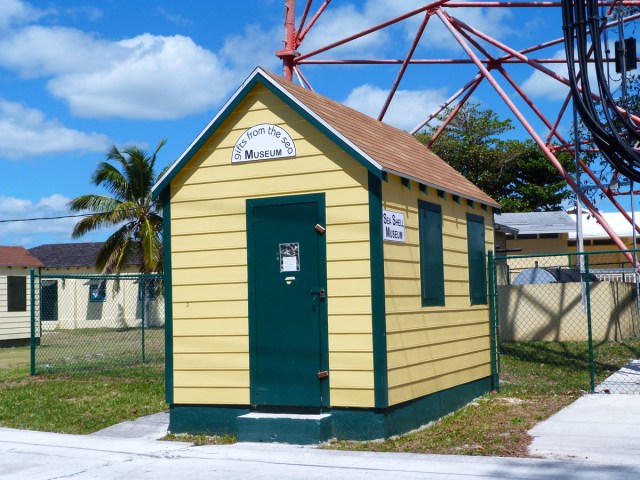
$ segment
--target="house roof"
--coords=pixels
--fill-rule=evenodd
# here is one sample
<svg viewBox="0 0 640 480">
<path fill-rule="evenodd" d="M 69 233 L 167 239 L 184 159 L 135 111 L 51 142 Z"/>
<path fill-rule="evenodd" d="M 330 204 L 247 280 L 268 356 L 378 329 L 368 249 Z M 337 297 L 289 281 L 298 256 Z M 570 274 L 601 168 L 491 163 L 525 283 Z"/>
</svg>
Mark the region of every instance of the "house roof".
<svg viewBox="0 0 640 480">
<path fill-rule="evenodd" d="M 30 254 L 40 259 L 44 267 L 49 268 L 93 267 L 95 266 L 98 253 L 104 244 L 104 242 L 89 242 L 85 243 L 46 244 L 29 249 Z M 127 264 L 130 265 L 138 265 L 134 261 Z"/>
<path fill-rule="evenodd" d="M 517 229 L 519 235 L 527 234 L 560 233 L 566 233 L 575 232 L 576 226 L 575 219 L 563 211 L 555 211 L 551 212 L 534 212 L 512 213 L 503 213 L 497 216 L 495 221 L 505 226 Z"/>
<path fill-rule="evenodd" d="M 30 254 L 24 247 L 18 246 L 0 246 L 0 266 L 23 267 L 42 267 L 43 265 L 41 261 Z"/>
<path fill-rule="evenodd" d="M 351 108 L 294 84 L 283 78 L 257 67 L 214 118 L 180 157 L 168 170 L 153 188 L 154 197 L 166 188 L 173 178 L 215 131 L 236 106 L 257 83 L 262 84 L 349 153 L 370 171 L 380 177 L 385 171 L 484 204 L 500 208 L 499 204 L 416 139 L 411 134 L 374 119 Z"/>
<path fill-rule="evenodd" d="M 604 219 L 619 237 L 633 237 L 632 224 L 619 212 L 600 212 Z M 582 224 L 583 238 L 595 239 L 599 238 L 608 240 L 609 236 L 600 225 L 595 218 L 587 213 L 583 213 L 582 218 Z M 575 240 L 576 236 L 575 228 L 569 235 L 569 238 Z M 571 219 L 575 222 L 577 218 L 575 214 L 570 214 Z M 640 225 L 640 219 L 636 219 L 636 224 Z"/>
</svg>

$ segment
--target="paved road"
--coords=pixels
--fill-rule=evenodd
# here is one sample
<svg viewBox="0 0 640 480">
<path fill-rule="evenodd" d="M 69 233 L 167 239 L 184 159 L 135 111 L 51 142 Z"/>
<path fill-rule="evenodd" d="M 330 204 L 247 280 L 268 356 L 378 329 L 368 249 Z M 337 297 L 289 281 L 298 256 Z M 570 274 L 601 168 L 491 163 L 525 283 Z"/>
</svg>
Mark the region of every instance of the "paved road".
<svg viewBox="0 0 640 480">
<path fill-rule="evenodd" d="M 0 479 L 17 480 L 91 479 L 180 480 L 203 479 L 247 480 L 278 479 L 325 479 L 329 480 L 352 479 L 456 479 L 475 480 L 494 479 L 613 480 L 640 480 L 640 395 L 596 395 L 586 395 L 530 431 L 534 439 L 530 449 L 531 455 L 543 457 L 527 459 L 331 451 L 314 448 L 273 444 L 246 444 L 195 447 L 184 443 L 155 441 L 167 432 L 168 416 L 163 413 L 116 425 L 87 436 L 57 434 L 0 428 Z"/>
<path fill-rule="evenodd" d="M 244 444 L 194 447 L 184 443 L 155 441 L 143 438 L 121 438 L 98 435 L 84 436 L 34 432 L 0 428 L 0 478 L 9 480 L 94 479 L 160 480 L 223 479 L 257 480 L 268 479 L 325 479 L 329 480 L 352 479 L 414 479 L 433 480 L 464 479 L 468 480 L 501 479 L 632 480 L 640 479 L 640 465 L 611 465 L 603 463 L 569 462 L 551 460 L 405 454 L 389 454 L 354 452 L 336 452 L 314 448 L 272 444 Z"/>
</svg>

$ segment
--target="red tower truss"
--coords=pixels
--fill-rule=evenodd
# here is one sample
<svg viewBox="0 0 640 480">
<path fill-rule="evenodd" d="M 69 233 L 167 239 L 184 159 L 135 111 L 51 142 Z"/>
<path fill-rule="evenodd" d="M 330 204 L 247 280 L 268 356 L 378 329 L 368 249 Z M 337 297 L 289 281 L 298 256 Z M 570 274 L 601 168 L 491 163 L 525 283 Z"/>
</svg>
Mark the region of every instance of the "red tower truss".
<svg viewBox="0 0 640 480">
<path fill-rule="evenodd" d="M 551 112 L 536 103 L 517 80 L 511 69 L 525 67 L 568 86 L 570 81 L 553 68 L 554 64 L 566 63 L 566 59 L 548 55 L 551 48 L 561 48 L 564 44 L 560 11 L 562 4 L 557 1 L 462 1 L 436 0 L 324 45 L 305 52 L 304 46 L 322 20 L 339 2 L 305 0 L 296 5 L 296 0 L 285 0 L 285 36 L 283 48 L 275 53 L 283 61 L 283 75 L 290 80 L 297 79 L 304 87 L 313 88 L 304 72 L 314 65 L 332 66 L 357 65 L 386 65 L 396 69 L 395 80 L 389 85 L 388 93 L 378 115 L 378 120 L 383 120 L 409 70 L 425 66 L 448 66 L 454 69 L 466 64 L 466 69 L 455 72 L 460 87 L 432 112 L 425 112 L 424 119 L 412 129 L 410 133 L 416 133 L 448 108 L 449 114 L 439 127 L 430 143 L 435 142 L 463 105 L 483 85 L 489 85 L 531 137 L 615 243 L 622 250 L 627 250 L 626 246 L 606 221 L 592 202 L 557 158 L 558 152 L 576 152 L 571 136 L 563 135 L 561 126 L 572 123 L 571 92 L 567 89 L 565 101 L 559 101 Z M 525 48 L 515 48 L 498 39 L 499 35 L 484 31 L 482 26 L 473 26 L 461 20 L 460 12 L 467 9 L 549 9 L 558 20 L 556 25 L 548 25 L 547 31 L 558 33 L 554 37 Z M 339 49 L 363 38 L 408 21 L 415 30 L 415 35 L 407 43 L 406 50 L 396 58 L 344 58 Z M 640 17 L 640 0 L 606 1 L 597 3 L 602 10 L 602 26 L 605 30 L 632 22 Z M 449 34 L 451 42 L 457 44 L 462 55 L 454 58 L 417 57 L 416 52 L 424 50 L 417 48 L 429 42 L 430 28 L 434 22 L 440 22 Z M 632 218 L 618 201 L 616 196 L 631 193 L 614 191 L 610 186 L 612 182 L 604 180 L 580 160 L 583 170 L 595 185 L 632 224 Z M 579 143 L 586 149 L 593 148 L 588 138 Z M 609 180 L 616 179 L 620 173 L 613 168 Z M 336 78 L 346 74 L 343 69 L 336 72 Z M 628 260 L 635 265 L 633 256 L 627 253 Z M 632 120 L 640 123 L 640 118 L 632 115 Z M 624 12 L 612 18 L 613 12 Z M 423 77 L 429 79 L 428 70 L 422 70 L 427 74 Z M 597 101 L 599 97 L 593 92 L 592 97 Z"/>
</svg>

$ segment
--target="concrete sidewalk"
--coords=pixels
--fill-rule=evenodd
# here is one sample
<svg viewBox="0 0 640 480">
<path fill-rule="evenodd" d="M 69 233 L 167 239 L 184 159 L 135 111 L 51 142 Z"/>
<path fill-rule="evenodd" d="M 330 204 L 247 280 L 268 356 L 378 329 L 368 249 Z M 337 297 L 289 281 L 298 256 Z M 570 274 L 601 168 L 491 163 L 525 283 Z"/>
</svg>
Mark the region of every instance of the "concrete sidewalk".
<svg viewBox="0 0 640 480">
<path fill-rule="evenodd" d="M 275 444 L 244 444 L 194 447 L 186 443 L 156 441 L 167 433 L 168 413 L 162 413 L 119 424 L 87 436 L 47 433 L 0 428 L 0 480 L 45 480 L 61 478 L 82 479 L 224 479 L 382 479 L 562 479 L 573 480 L 640 479 L 640 395 L 614 395 L 596 394 L 583 397 L 529 431 L 534 438 L 530 451 L 531 456 L 544 457 L 527 459 L 332 451 L 309 447 Z"/>
<path fill-rule="evenodd" d="M 549 459 L 586 461 L 612 464 L 640 466 L 640 395 L 604 394 L 594 394 L 584 396 L 546 420 L 537 425 L 529 432 L 534 438 L 529 450 L 530 455 Z"/>
<path fill-rule="evenodd" d="M 184 443 L 100 436 L 96 435 L 86 436 L 57 434 L 0 428 L 0 478 L 8 480 L 93 479 L 119 479 L 156 480 L 232 479 L 247 480 L 276 479 L 280 480 L 295 479 L 423 479 L 427 480 L 468 479 L 480 480 L 499 479 L 631 480 L 640 478 L 640 466 L 530 459 L 331 451 L 315 448 L 273 444 L 244 444 L 194 447 Z"/>
</svg>

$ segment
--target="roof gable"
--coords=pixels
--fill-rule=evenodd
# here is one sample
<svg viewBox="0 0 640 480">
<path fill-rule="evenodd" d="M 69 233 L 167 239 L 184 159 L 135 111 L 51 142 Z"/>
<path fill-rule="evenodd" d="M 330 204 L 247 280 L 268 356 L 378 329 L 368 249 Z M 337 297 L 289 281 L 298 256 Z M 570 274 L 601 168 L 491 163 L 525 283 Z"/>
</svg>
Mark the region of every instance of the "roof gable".
<svg viewBox="0 0 640 480">
<path fill-rule="evenodd" d="M 18 246 L 0 246 L 0 266 L 19 267 L 42 267 L 43 265 L 41 261 L 30 254 L 24 247 Z"/>
<path fill-rule="evenodd" d="M 499 207 L 495 201 L 408 133 L 374 119 L 364 114 L 309 90 L 305 89 L 260 68 L 256 68 L 207 126 L 153 188 L 153 195 L 158 197 L 184 165 L 188 162 L 258 82 L 263 85 L 379 178 L 385 171 L 482 203 Z"/>
</svg>

